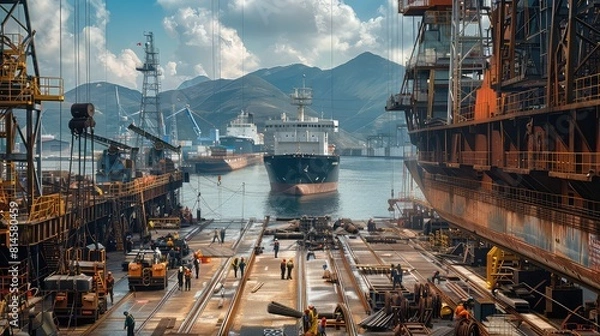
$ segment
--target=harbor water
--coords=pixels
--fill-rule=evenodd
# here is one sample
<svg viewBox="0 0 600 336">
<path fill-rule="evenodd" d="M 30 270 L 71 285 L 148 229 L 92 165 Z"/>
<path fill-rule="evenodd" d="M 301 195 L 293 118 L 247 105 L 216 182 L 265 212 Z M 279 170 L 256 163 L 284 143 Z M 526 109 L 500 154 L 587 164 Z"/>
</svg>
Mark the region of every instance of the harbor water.
<svg viewBox="0 0 600 336">
<path fill-rule="evenodd" d="M 185 183 L 180 192 L 181 205 L 189 207 L 195 215 L 199 207 L 203 218 L 225 219 L 240 218 L 261 218 L 265 216 L 280 217 L 314 216 L 329 215 L 334 218 L 343 217 L 358 219 L 367 219 L 371 217 L 393 217 L 399 215 L 398 211 L 389 211 L 388 199 L 403 196 L 411 192 L 412 184 L 402 160 L 376 157 L 357 157 L 341 156 L 338 192 L 305 196 L 289 196 L 271 193 L 269 181 L 265 167 L 261 164 L 248 167 L 221 175 L 191 174 L 189 183 Z M 43 161 L 44 169 L 69 169 L 69 161 Z M 84 174 L 89 175 L 93 171 L 89 159 L 84 166 Z M 73 172 L 77 173 L 80 167 L 75 161 L 72 165 Z"/>
<path fill-rule="evenodd" d="M 290 196 L 271 193 L 268 176 L 264 165 L 256 165 L 221 175 L 201 175 L 190 175 L 190 183 L 185 184 L 182 193 L 182 204 L 193 209 L 194 213 L 199 206 L 204 218 L 261 218 L 268 215 L 272 217 L 286 217 L 330 215 L 334 218 L 343 217 L 358 219 L 367 219 L 371 217 L 393 217 L 398 215 L 397 211 L 389 211 L 388 199 L 410 192 L 411 185 L 402 160 L 368 157 L 341 157 L 338 192 L 304 196 Z"/>
</svg>

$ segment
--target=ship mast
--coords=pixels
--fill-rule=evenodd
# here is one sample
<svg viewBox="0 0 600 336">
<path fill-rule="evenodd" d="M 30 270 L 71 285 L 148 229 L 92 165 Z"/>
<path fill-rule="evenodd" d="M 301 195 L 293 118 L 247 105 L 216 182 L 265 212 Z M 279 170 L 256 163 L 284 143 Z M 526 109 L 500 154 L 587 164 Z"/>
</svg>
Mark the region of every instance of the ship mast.
<svg viewBox="0 0 600 336">
<path fill-rule="evenodd" d="M 301 88 L 295 88 L 292 94 L 290 95 L 291 99 L 291 104 L 298 106 L 297 119 L 299 121 L 304 121 L 304 107 L 312 104 L 312 89 L 305 86 L 305 75 L 303 75 L 303 84 Z"/>
<path fill-rule="evenodd" d="M 164 121 L 160 105 L 159 93 L 160 89 L 160 80 L 161 72 L 159 68 L 159 51 L 154 45 L 153 32 L 143 34 L 147 37 L 144 45 L 145 57 L 144 64 L 140 67 L 136 67 L 136 70 L 142 72 L 144 76 L 143 81 L 141 106 L 140 107 L 139 127 L 147 132 L 164 140 L 166 134 Z M 142 154 L 140 157 L 144 157 L 146 149 L 144 145 L 147 140 L 138 134 L 136 144 Z M 145 167 L 143 164 L 138 167 Z M 143 163 L 145 160 L 141 160 Z"/>
</svg>

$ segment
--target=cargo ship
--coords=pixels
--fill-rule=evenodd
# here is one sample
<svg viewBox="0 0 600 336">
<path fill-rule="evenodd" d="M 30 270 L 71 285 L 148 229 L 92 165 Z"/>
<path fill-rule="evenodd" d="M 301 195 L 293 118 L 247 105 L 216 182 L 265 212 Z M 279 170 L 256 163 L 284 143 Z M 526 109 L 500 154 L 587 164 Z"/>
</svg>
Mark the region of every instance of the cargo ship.
<svg viewBox="0 0 600 336">
<path fill-rule="evenodd" d="M 329 144 L 328 139 L 329 132 L 338 132 L 338 120 L 328 120 L 305 117 L 304 108 L 312 103 L 312 89 L 304 86 L 300 88 L 296 88 L 291 95 L 292 104 L 298 107 L 297 120 L 289 120 L 284 113 L 280 120 L 268 120 L 265 125 L 267 133 L 272 132 L 274 139 L 273 153 L 265 155 L 264 162 L 269 178 L 272 192 L 294 195 L 303 195 L 316 194 L 337 191 L 340 157 L 335 151 L 335 146 Z"/>
<path fill-rule="evenodd" d="M 253 122 L 253 114 L 242 111 L 237 117 L 228 123 L 225 135 L 219 138 L 219 145 L 210 147 L 207 155 L 202 155 L 190 157 L 186 160 L 186 164 L 193 173 L 224 173 L 243 168 L 249 166 L 262 163 L 264 152 L 264 135 L 258 131 L 257 125 Z"/>
<path fill-rule="evenodd" d="M 441 217 L 461 229 L 547 269 L 562 280 L 549 282 L 545 292 L 549 298 L 565 292 L 565 283 L 576 283 L 599 292 L 600 285 L 600 184 L 600 51 L 597 47 L 600 20 L 595 13 L 600 1 L 531 2 L 502 0 L 493 2 L 467 1 L 454 8 L 457 2 L 449 0 L 428 0 L 416 2 L 399 0 L 399 12 L 406 17 L 415 17 L 421 22 L 415 47 L 408 62 L 400 92 L 391 96 L 386 105 L 387 110 L 404 111 L 411 141 L 419 149 L 416 160 L 405 162 L 429 203 Z M 487 267 L 497 267 L 489 274 L 503 274 L 498 262 Z"/>
</svg>

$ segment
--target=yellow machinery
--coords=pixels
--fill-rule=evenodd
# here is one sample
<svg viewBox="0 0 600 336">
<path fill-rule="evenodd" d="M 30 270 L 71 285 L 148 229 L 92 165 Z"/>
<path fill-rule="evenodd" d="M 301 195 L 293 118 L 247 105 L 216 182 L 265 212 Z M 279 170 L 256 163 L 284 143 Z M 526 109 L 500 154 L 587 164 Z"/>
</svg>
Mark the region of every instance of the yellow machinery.
<svg viewBox="0 0 600 336">
<path fill-rule="evenodd" d="M 58 319 L 69 320 L 70 323 L 81 322 L 94 322 L 98 319 L 99 315 L 104 313 L 107 308 L 107 304 L 106 295 L 107 291 L 106 284 L 106 258 L 104 249 L 92 250 L 85 248 L 81 256 L 82 250 L 69 250 L 67 254 L 76 253 L 72 260 L 71 272 L 67 275 L 53 275 L 45 279 L 45 283 L 47 288 L 55 292 L 54 297 L 54 314 Z"/>
<path fill-rule="evenodd" d="M 490 290 L 496 287 L 496 283 L 503 280 L 511 280 L 513 275 L 513 266 L 518 265 L 519 258 L 515 255 L 496 246 L 493 246 L 487 254 L 487 262 L 486 271 L 487 285 Z"/>
<path fill-rule="evenodd" d="M 128 270 L 129 290 L 150 289 L 165 289 L 168 284 L 168 279 L 167 274 L 168 268 L 168 264 L 165 260 L 165 258 L 160 252 L 153 250 L 140 250 L 137 254 L 133 261 L 129 263 Z"/>
</svg>

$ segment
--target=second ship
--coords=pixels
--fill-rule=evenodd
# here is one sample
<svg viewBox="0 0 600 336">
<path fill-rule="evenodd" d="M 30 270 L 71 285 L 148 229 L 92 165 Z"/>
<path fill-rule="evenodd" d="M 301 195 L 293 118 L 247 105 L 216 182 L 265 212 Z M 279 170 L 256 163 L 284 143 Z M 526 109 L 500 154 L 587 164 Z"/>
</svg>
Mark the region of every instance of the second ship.
<svg viewBox="0 0 600 336">
<path fill-rule="evenodd" d="M 210 154 L 197 156 L 188 158 L 186 163 L 191 166 L 194 173 L 224 173 L 243 168 L 252 165 L 261 163 L 263 158 L 263 150 L 264 138 L 263 134 L 258 132 L 257 127 L 254 123 L 252 114 L 242 111 L 238 116 L 227 125 L 226 135 L 219 138 L 219 145 L 210 147 Z"/>
<path fill-rule="evenodd" d="M 338 121 L 305 117 L 304 108 L 312 103 L 312 89 L 303 86 L 302 88 L 296 88 L 291 95 L 292 104 L 298 106 L 297 120 L 289 120 L 284 114 L 280 120 L 268 120 L 265 125 L 267 133 L 272 134 L 274 138 L 274 152 L 264 156 L 264 162 L 269 178 L 272 192 L 294 195 L 305 195 L 332 192 L 337 191 L 338 181 L 340 156 L 335 153 L 335 147 L 329 144 L 329 132 L 338 132 Z"/>
</svg>

